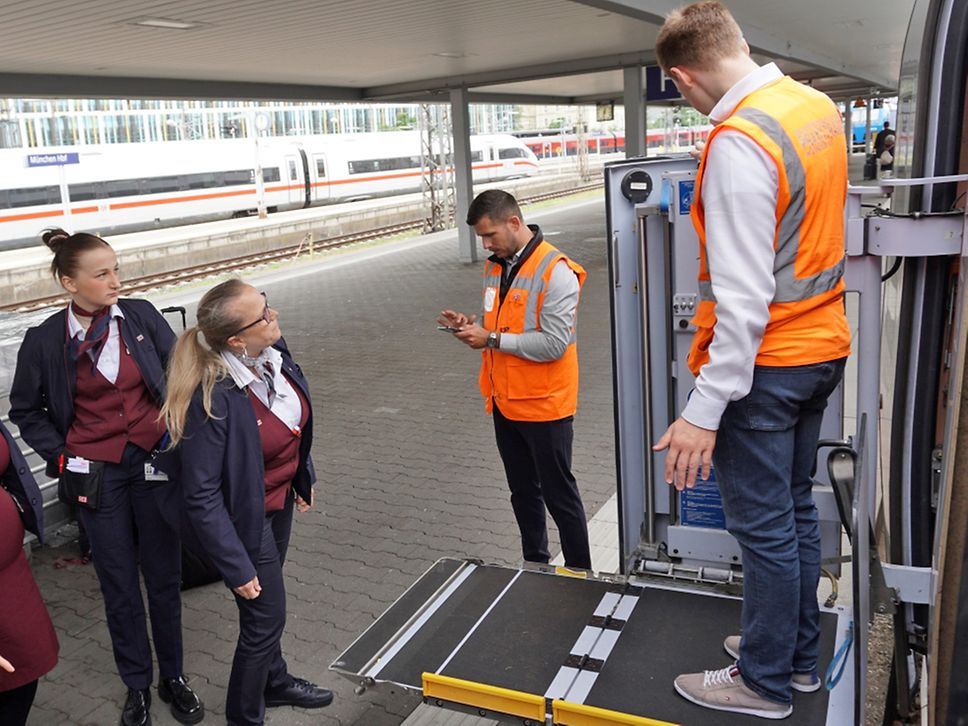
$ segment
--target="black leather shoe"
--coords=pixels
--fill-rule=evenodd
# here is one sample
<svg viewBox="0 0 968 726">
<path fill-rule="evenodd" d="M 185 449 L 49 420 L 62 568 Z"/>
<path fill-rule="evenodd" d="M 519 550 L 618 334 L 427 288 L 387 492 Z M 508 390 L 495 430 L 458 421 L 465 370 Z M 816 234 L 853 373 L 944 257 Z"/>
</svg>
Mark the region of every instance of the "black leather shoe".
<svg viewBox="0 0 968 726">
<path fill-rule="evenodd" d="M 189 686 L 183 674 L 182 675 L 176 678 L 161 678 L 158 687 L 159 696 L 163 702 L 169 703 L 172 716 L 179 722 L 183 724 L 198 724 L 204 717 L 204 706 L 198 697 Z"/>
<path fill-rule="evenodd" d="M 303 679 L 292 677 L 289 686 L 266 691 L 265 696 L 265 707 L 292 706 L 310 709 L 328 706 L 334 700 L 332 691 L 317 686 Z"/>
<path fill-rule="evenodd" d="M 129 688 L 120 723 L 123 726 L 151 726 L 151 720 L 149 711 L 151 700 L 151 695 L 148 689 L 143 690 L 133 689 Z"/>
</svg>

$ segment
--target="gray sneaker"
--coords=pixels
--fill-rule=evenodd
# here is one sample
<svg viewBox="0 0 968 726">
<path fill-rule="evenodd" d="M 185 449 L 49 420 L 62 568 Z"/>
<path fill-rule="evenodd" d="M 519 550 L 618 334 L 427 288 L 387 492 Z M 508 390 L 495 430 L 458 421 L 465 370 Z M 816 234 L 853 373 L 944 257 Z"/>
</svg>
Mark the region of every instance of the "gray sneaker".
<svg viewBox="0 0 968 726">
<path fill-rule="evenodd" d="M 803 673 L 793 672 L 791 679 L 791 687 L 799 692 L 808 693 L 818 691 L 822 684 L 820 679 L 816 673 Z M 735 660 L 739 660 L 740 635 L 733 635 L 725 638 L 723 645 L 725 651 Z"/>
<path fill-rule="evenodd" d="M 735 665 L 718 670 L 699 673 L 681 675 L 676 678 L 674 684 L 676 691 L 686 699 L 698 705 L 712 709 L 755 716 L 770 719 L 784 719 L 792 713 L 792 705 L 775 702 L 760 696 L 747 687 L 742 681 L 738 669 Z"/>
</svg>

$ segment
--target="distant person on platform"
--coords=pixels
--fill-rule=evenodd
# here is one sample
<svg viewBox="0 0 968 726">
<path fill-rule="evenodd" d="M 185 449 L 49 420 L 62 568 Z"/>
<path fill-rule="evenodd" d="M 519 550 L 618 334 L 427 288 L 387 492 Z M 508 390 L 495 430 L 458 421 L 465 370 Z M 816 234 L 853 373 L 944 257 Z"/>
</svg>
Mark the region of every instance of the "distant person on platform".
<svg viewBox="0 0 968 726">
<path fill-rule="evenodd" d="M 893 176 L 895 154 L 896 138 L 894 134 L 890 134 L 884 139 L 883 149 L 878 157 L 880 170 L 882 177 L 888 177 Z"/>
<path fill-rule="evenodd" d="M 879 158 L 884 150 L 886 142 L 888 136 L 894 136 L 895 134 L 894 130 L 890 128 L 890 121 L 885 121 L 881 130 L 879 130 L 874 139 L 874 154 Z"/>
<path fill-rule="evenodd" d="M 484 268 L 482 318 L 444 309 L 438 322 L 452 330 L 455 337 L 472 348 L 483 351 L 479 382 L 488 413 L 493 414 L 496 439 L 511 493 L 511 504 L 520 530 L 524 561 L 543 563 L 550 562 L 545 509 L 549 511 L 558 528 L 566 567 L 591 569 L 586 515 L 572 470 L 573 418 L 577 408 L 578 368 L 575 324 L 580 291 L 586 275 L 585 270 L 543 239 L 540 227 L 525 224 L 515 197 L 501 190 L 489 190 L 478 195 L 469 207 L 467 219 L 491 255 Z"/>
<path fill-rule="evenodd" d="M 736 664 L 677 677 L 673 685 L 681 696 L 702 707 L 776 720 L 792 714 L 792 690 L 814 692 L 822 686 L 818 677 L 820 536 L 811 476 L 826 399 L 838 385 L 851 344 L 843 299 L 843 217 L 847 185 L 846 140 L 840 113 L 828 97 L 783 75 L 775 64 L 756 65 L 737 23 L 720 2 L 701 2 L 670 12 L 655 43 L 658 61 L 687 101 L 716 124 L 708 137 L 696 176 L 692 217 L 699 241 L 699 303 L 692 323 L 697 326 L 687 364 L 697 379 L 686 407 L 653 448 L 667 451 L 664 478 L 681 490 L 708 476 L 714 463 L 728 530 L 740 544 L 744 577 L 741 634 L 726 637 L 723 646 Z M 679 615 L 687 629 L 689 614 Z"/>
</svg>

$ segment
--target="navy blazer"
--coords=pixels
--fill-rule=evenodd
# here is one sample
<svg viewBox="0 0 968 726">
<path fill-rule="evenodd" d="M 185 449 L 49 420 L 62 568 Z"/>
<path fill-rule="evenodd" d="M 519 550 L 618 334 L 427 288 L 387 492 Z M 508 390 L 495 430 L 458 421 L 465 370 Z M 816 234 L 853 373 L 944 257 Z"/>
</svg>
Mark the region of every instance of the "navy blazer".
<svg viewBox="0 0 968 726">
<path fill-rule="evenodd" d="M 256 575 L 255 563 L 260 555 L 265 515 L 265 476 L 261 441 L 256 416 L 246 390 L 238 387 L 230 375 L 214 385 L 211 404 L 212 418 L 207 417 L 203 407 L 201 389 L 196 390 L 188 410 L 184 436 L 176 448 L 180 461 L 179 479 L 182 487 L 187 517 L 204 550 L 229 587 L 234 588 L 250 582 Z M 313 420 L 308 384 L 299 367 L 294 362 L 284 341 L 280 339 L 273 347 L 282 352 L 283 370 L 302 393 L 310 406 L 309 417 L 301 433 L 298 466 L 293 481 L 294 490 L 308 503 L 316 477 L 310 456 Z"/>
<path fill-rule="evenodd" d="M 10 451 L 10 464 L 2 477 L 2 486 L 11 494 L 18 504 L 25 529 L 36 535 L 42 544 L 44 540 L 44 530 L 43 526 L 44 518 L 42 493 L 23 455 L 13 437 L 5 426 L 0 422 L 0 432 L 5 439 Z"/>
<path fill-rule="evenodd" d="M 76 386 L 76 365 L 69 353 L 67 331 L 67 308 L 52 315 L 38 326 L 28 329 L 18 353 L 16 370 L 10 393 L 10 419 L 18 425 L 23 438 L 47 463 L 47 476 L 58 477 L 58 458 L 65 448 L 66 437 L 74 420 L 74 401 Z M 121 326 L 121 338 L 136 362 L 149 391 L 159 407 L 164 399 L 167 360 L 175 342 L 175 335 L 162 314 L 147 300 L 124 298 L 117 302 L 125 316 Z"/>
</svg>

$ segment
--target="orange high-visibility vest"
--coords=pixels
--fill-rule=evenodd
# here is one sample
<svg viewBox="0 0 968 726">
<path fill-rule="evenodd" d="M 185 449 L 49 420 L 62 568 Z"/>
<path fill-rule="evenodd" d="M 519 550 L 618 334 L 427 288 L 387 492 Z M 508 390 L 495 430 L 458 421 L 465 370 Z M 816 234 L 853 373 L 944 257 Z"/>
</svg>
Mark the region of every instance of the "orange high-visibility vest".
<svg viewBox="0 0 968 726">
<path fill-rule="evenodd" d="M 542 362 L 528 360 L 496 349 L 483 349 L 479 383 L 482 395 L 486 398 L 486 411 L 491 414 L 495 402 L 506 419 L 525 421 L 552 421 L 574 415 L 577 408 L 579 372 L 574 322 L 569 342 L 563 356 L 557 360 Z M 503 333 L 523 333 L 541 330 L 541 312 L 544 296 L 555 264 L 563 260 L 578 277 L 579 287 L 584 284 L 586 271 L 546 241 L 541 241 L 521 265 L 508 290 L 504 302 L 500 300 L 502 265 L 489 260 L 484 271 L 484 298 L 482 328 Z"/>
<path fill-rule="evenodd" d="M 779 178 L 774 239 L 775 259 L 773 269 L 776 287 L 770 307 L 770 317 L 755 361 L 756 365 L 790 367 L 833 360 L 850 355 L 850 334 L 843 303 L 844 237 L 844 208 L 847 184 L 846 140 L 839 111 L 825 95 L 786 77 L 752 92 L 736 108 L 730 117 L 712 129 L 703 152 L 695 184 L 697 192 L 691 213 L 700 241 L 699 304 L 692 322 L 697 328 L 687 363 L 695 376 L 709 359 L 708 349 L 714 337 L 715 303 L 706 254 L 707 237 L 701 191 L 707 155 L 718 133 L 726 128 L 738 130 L 751 138 L 774 160 Z"/>
</svg>

